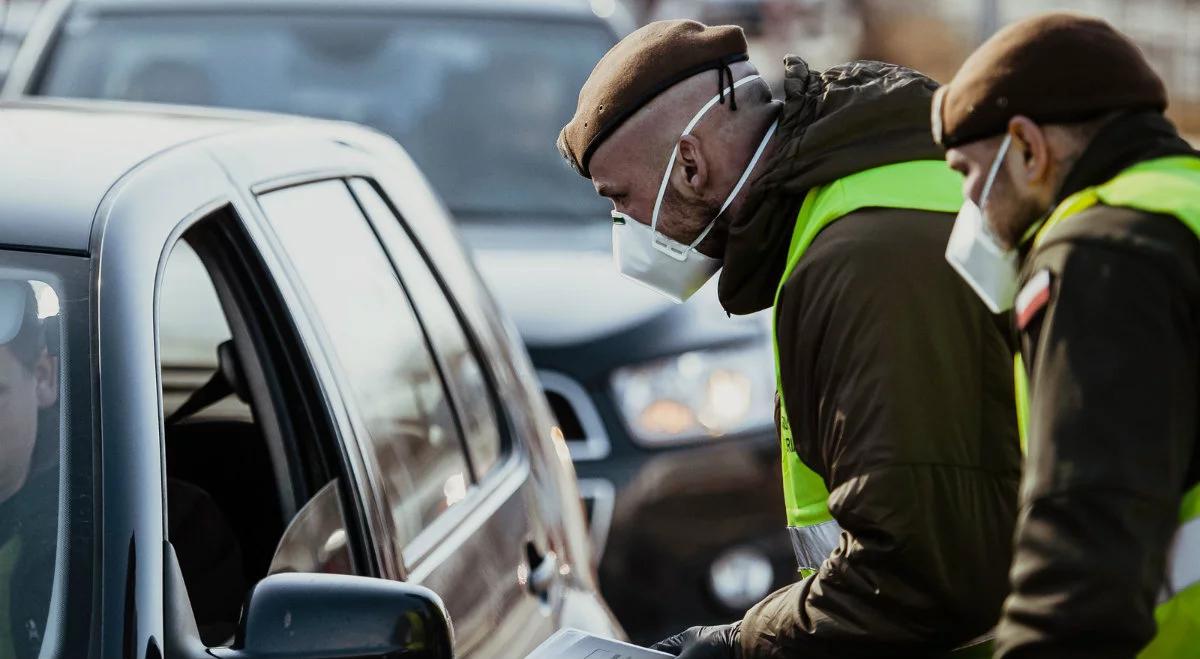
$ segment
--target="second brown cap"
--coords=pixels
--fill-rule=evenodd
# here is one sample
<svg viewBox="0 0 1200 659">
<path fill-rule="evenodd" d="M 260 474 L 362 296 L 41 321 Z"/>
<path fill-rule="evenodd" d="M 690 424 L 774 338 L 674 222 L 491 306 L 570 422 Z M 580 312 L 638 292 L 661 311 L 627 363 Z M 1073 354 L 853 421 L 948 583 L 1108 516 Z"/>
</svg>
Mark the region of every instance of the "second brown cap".
<svg viewBox="0 0 1200 659">
<path fill-rule="evenodd" d="M 1103 20 L 1073 13 L 1050 13 L 1023 20 L 1000 30 L 969 56 L 953 79 L 933 97 L 932 126 L 934 140 L 948 148 L 1002 134 L 1011 118 L 1020 114 L 1040 123 L 1069 123 L 1084 121 L 1115 110 L 1165 109 L 1167 101 L 1166 89 L 1135 44 Z"/>
</svg>

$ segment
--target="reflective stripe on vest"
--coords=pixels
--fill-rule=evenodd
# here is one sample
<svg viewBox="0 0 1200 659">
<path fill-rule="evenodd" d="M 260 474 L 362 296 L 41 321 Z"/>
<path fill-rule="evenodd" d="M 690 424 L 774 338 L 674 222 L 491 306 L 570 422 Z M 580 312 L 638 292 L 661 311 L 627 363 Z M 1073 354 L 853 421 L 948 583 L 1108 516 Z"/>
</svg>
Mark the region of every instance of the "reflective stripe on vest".
<svg viewBox="0 0 1200 659">
<path fill-rule="evenodd" d="M 794 448 L 792 431 L 788 419 L 781 378 L 778 334 L 778 302 L 785 283 L 818 233 L 834 221 L 854 211 L 866 208 L 891 208 L 956 213 L 962 205 L 961 187 L 962 179 L 941 160 L 905 162 L 869 169 L 814 188 L 805 197 L 792 234 L 786 263 L 775 297 L 776 316 L 773 325 L 777 390 L 780 397 L 780 424 L 784 493 L 789 530 L 800 571 L 806 574 L 816 570 L 837 545 L 841 530 L 828 511 L 828 493 L 823 478 L 801 462 Z"/>
<path fill-rule="evenodd" d="M 1034 237 L 1034 247 L 1041 244 L 1052 229 L 1063 221 L 1097 204 L 1131 209 L 1176 217 L 1200 237 L 1200 158 L 1189 156 L 1174 156 L 1144 161 L 1124 170 L 1108 182 L 1076 192 L 1058 205 Z M 1139 659 L 1200 658 L 1200 484 L 1185 493 L 1180 512 L 1180 523 L 1169 551 L 1167 570 L 1155 614 L 1158 630 L 1152 642 L 1138 655 Z M 1027 373 L 1018 354 L 1017 377 L 1018 406 L 1023 441 L 1028 430 L 1029 388 Z"/>
</svg>

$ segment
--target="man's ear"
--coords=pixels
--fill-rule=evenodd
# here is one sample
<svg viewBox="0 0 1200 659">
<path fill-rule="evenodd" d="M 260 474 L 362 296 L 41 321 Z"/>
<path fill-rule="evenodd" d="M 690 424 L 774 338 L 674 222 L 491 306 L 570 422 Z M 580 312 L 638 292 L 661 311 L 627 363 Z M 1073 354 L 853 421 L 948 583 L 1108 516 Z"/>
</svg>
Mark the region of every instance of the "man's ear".
<svg viewBox="0 0 1200 659">
<path fill-rule="evenodd" d="M 1012 139 L 1011 151 L 1019 156 L 1020 169 L 1016 172 L 1011 172 L 1016 180 L 1020 180 L 1025 186 L 1035 186 L 1047 181 L 1052 170 L 1052 156 L 1046 132 L 1028 117 L 1018 115 L 1009 120 L 1008 131 Z"/>
<path fill-rule="evenodd" d="M 672 174 L 673 181 L 679 193 L 687 200 L 701 199 L 708 182 L 709 173 L 708 166 L 702 150 L 700 140 L 692 135 L 684 135 L 679 142 L 675 170 Z"/>
<path fill-rule="evenodd" d="M 35 391 L 38 407 L 44 409 L 52 406 L 58 401 L 59 385 L 59 361 L 57 357 L 44 350 L 34 366 Z"/>
</svg>

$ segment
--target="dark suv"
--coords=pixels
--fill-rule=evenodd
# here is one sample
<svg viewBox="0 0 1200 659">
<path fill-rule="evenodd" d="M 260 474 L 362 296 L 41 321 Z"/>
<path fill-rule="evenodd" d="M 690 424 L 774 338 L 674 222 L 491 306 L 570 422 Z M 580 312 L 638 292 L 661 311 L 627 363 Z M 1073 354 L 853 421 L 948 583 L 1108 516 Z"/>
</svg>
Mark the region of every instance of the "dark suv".
<svg viewBox="0 0 1200 659">
<path fill-rule="evenodd" d="M 618 275 L 611 261 L 608 208 L 587 183 L 568 168 L 552 147 L 558 130 L 572 114 L 578 88 L 619 32 L 584 0 L 79 0 L 51 3 L 23 45 L 3 93 L 9 96 L 45 95 L 236 107 L 352 120 L 385 131 L 403 144 L 445 201 L 488 283 L 519 328 L 573 457 L 590 515 L 603 592 L 635 640 L 648 640 L 684 624 L 724 621 L 795 575 L 780 493 L 777 443 L 772 422 L 774 381 L 766 317 L 727 318 L 710 285 L 686 305 L 676 306 Z"/>
</svg>

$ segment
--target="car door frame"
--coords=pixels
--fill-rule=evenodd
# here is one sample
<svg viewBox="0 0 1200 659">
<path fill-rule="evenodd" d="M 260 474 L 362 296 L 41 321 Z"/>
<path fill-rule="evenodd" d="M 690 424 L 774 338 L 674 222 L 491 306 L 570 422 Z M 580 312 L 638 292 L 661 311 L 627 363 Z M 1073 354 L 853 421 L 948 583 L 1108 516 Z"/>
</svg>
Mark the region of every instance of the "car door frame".
<svg viewBox="0 0 1200 659">
<path fill-rule="evenodd" d="M 286 257 L 287 251 L 277 237 L 257 200 L 259 195 L 282 189 L 329 180 L 359 179 L 378 180 L 380 164 L 370 153 L 344 140 L 306 140 L 305 148 L 294 148 L 294 142 L 284 138 L 300 132 L 280 127 L 273 136 L 257 131 L 258 145 L 239 142 L 236 150 L 245 157 L 221 159 L 240 196 L 234 206 L 245 222 L 254 225 L 254 240 L 262 252 L 271 252 L 266 264 L 274 279 L 287 279 L 289 292 L 285 300 L 294 317 L 303 317 L 298 323 L 306 345 L 320 353 L 320 376 L 326 389 L 337 394 L 339 401 L 339 424 L 356 449 L 356 460 L 364 469 L 354 477 L 371 492 L 380 529 L 388 531 L 375 536 L 391 540 L 395 532 L 379 494 L 383 490 L 365 467 L 364 451 L 369 449 L 366 431 L 348 409 L 349 387 L 338 371 L 332 343 L 316 322 L 311 303 L 304 297 L 302 280 Z M 428 554 L 466 520 L 478 506 L 469 504 L 492 498 L 491 493 L 500 484 L 484 489 L 481 484 L 481 492 L 471 493 L 463 503 L 442 514 L 419 537 L 434 528 L 437 538 L 421 542 L 430 545 Z M 529 477 L 527 453 L 515 441 L 505 465 L 494 470 L 519 480 Z M 383 574 L 396 579 L 411 579 L 405 562 L 393 551 L 379 551 L 388 556 Z M 284 149 L 290 168 L 283 170 L 271 163 L 276 159 L 256 157 L 257 152 L 277 154 Z"/>
<path fill-rule="evenodd" d="M 444 290 L 456 302 L 465 331 L 476 341 L 479 354 L 498 394 L 506 403 L 505 410 L 515 450 L 525 450 L 538 491 L 539 515 L 545 525 L 551 544 L 569 577 L 565 580 L 575 592 L 598 592 L 590 554 L 590 540 L 575 479 L 575 471 L 566 444 L 554 435 L 555 420 L 524 344 L 513 322 L 488 290 L 446 209 L 436 197 L 416 189 L 412 181 L 425 182 L 414 162 L 387 137 L 375 131 L 363 131 L 359 144 L 382 158 L 384 165 L 372 180 L 427 260 L 439 264 L 436 274 Z M 620 634 L 619 626 L 607 625 Z"/>
<path fill-rule="evenodd" d="M 562 561 L 561 507 L 575 489 L 564 485 L 565 478 L 545 478 L 545 463 L 555 459 L 553 450 L 530 442 L 530 437 L 543 434 L 548 442 L 552 421 L 540 387 L 520 366 L 532 371 L 522 345 L 498 308 L 478 282 L 478 276 L 462 251 L 466 271 L 459 273 L 459 287 L 468 286 L 473 299 L 457 298 L 469 323 L 487 322 L 492 334 L 485 341 L 478 332 L 483 352 L 492 351 L 482 364 L 491 377 L 515 394 L 517 414 L 511 415 L 511 450 L 462 502 L 448 510 L 415 537 L 408 539 L 403 553 L 376 542 L 379 554 L 387 559 L 383 575 L 420 584 L 446 562 L 504 505 L 520 496 L 523 488 L 538 490 L 537 497 L 525 492 L 525 504 L 539 543 Z M 338 125 L 338 138 L 321 141 L 308 140 L 310 149 L 293 149 L 282 136 L 296 131 L 281 126 L 273 136 L 257 131 L 257 145 L 242 143 L 221 160 L 243 196 L 242 203 L 254 217 L 267 245 L 276 250 L 271 267 L 274 276 L 287 275 L 294 289 L 303 290 L 302 279 L 283 255 L 287 254 L 255 198 L 274 190 L 332 179 L 363 178 L 376 183 L 404 217 L 424 211 L 424 228 L 433 230 L 433 238 L 463 249 L 447 215 L 410 159 L 391 140 L 367 129 L 354 128 L 352 135 Z M 356 439 L 358 459 L 366 461 L 369 446 L 366 431 L 346 406 L 350 389 L 335 365 L 333 345 L 314 322 L 306 327 L 322 353 L 323 375 L 342 398 L 345 421 Z M 378 483 L 367 468 L 364 488 L 370 492 L 377 528 L 390 531 L 375 537 L 389 540 L 396 536 Z M 545 629 L 556 629 L 561 599 L 557 594 L 547 606 L 535 607 Z M 262 152 L 278 157 L 282 149 L 293 170 L 284 173 L 261 157 Z M 515 565 L 510 580 L 525 584 L 530 569 Z M 419 246 L 425 243 L 419 230 L 410 222 L 410 233 Z M 298 306 L 309 316 L 313 308 L 301 293 Z M 319 136 L 318 124 L 307 124 L 304 131 L 310 138 Z M 555 569 L 554 580 L 570 572 L 569 566 L 562 574 Z M 454 291 L 454 282 L 445 282 L 447 290 Z M 469 647 L 465 632 L 458 636 Z"/>
<path fill-rule="evenodd" d="M 403 570 L 390 546 L 380 538 L 390 538 L 391 524 L 380 505 L 359 437 L 360 429 L 346 405 L 343 385 L 329 357 L 323 332 L 308 313 L 307 301 L 278 242 L 252 192 L 255 185 L 229 171 L 227 158 L 222 163 L 236 193 L 230 204 L 247 233 L 250 242 L 262 259 L 264 269 L 278 290 L 281 304 L 290 317 L 317 387 L 325 398 L 327 416 L 338 435 L 336 439 L 351 481 L 345 485 L 355 495 L 366 523 L 368 534 L 366 552 L 370 558 L 372 571 L 377 577 L 396 580 L 404 578 Z M 272 168 L 283 178 L 297 175 L 289 168 L 281 168 L 276 165 Z"/>
<path fill-rule="evenodd" d="M 433 281 L 437 294 L 462 333 L 469 354 L 479 366 L 486 388 L 487 404 L 492 407 L 500 441 L 498 460 L 484 475 L 476 472 L 473 495 L 479 498 L 479 509 L 465 512 L 479 521 L 477 525 L 463 527 L 463 523 L 451 517 L 440 529 L 438 519 L 410 541 L 401 553 L 412 579 L 420 582 L 451 561 L 464 562 L 458 550 L 477 549 L 484 537 L 502 538 L 493 529 L 505 528 L 506 507 L 515 507 L 524 517 L 524 537 L 515 539 L 519 547 L 523 544 L 523 557 L 518 563 L 516 578 L 518 588 L 542 603 L 535 610 L 553 626 L 565 592 L 560 583 L 562 563 L 558 555 L 563 552 L 554 531 L 538 514 L 536 506 L 527 501 L 523 507 L 513 502 L 532 489 L 533 470 L 527 445 L 519 440 L 496 380 L 494 357 L 481 348 L 477 332 L 466 320 L 463 307 L 439 272 L 439 263 L 434 260 L 381 184 L 372 178 L 358 177 L 345 182 L 412 304 L 416 315 L 430 337 L 425 314 L 440 312 L 422 308 L 422 300 L 412 294 L 414 268 L 424 268 Z M 463 431 L 463 449 L 470 455 L 470 443 L 465 434 L 468 421 L 466 409 L 472 402 L 464 398 L 461 390 L 450 382 L 449 367 L 437 341 L 427 338 L 426 347 L 437 364 Z M 382 215 L 369 211 L 358 182 L 369 189 L 385 207 Z M 398 240 L 407 240 L 420 263 L 411 264 L 401 257 L 403 247 L 393 243 Z M 394 222 L 396 231 L 386 231 L 380 224 Z M 456 595 L 447 593 L 448 602 Z M 506 534 L 504 541 L 514 540 Z"/>
<path fill-rule="evenodd" d="M 97 570 L 99 582 L 96 651 L 97 656 L 161 657 L 164 649 L 167 535 L 166 480 L 157 298 L 169 254 L 190 227 L 227 207 L 244 231 L 249 247 L 257 251 L 283 304 L 294 310 L 297 297 L 287 278 L 278 278 L 277 256 L 262 229 L 256 206 L 201 140 L 158 154 L 130 170 L 113 185 L 97 207 L 89 248 L 92 258 L 91 292 L 96 362 L 96 411 L 100 451 L 95 491 L 101 516 L 97 521 Z M 385 578 L 398 578 L 379 554 L 378 529 L 370 526 L 374 510 L 360 475 L 363 467 L 338 390 L 329 386 L 332 379 L 324 359 L 309 359 L 315 384 L 326 398 L 327 410 L 353 484 L 351 489 L 367 512 L 369 572 Z M 305 317 L 291 314 L 301 341 L 311 341 L 311 329 Z M 275 170 L 289 171 L 275 160 Z"/>
<path fill-rule="evenodd" d="M 513 447 L 507 452 L 499 465 L 469 493 L 462 503 L 448 509 L 413 538 L 408 538 L 402 555 L 390 548 L 389 552 L 395 563 L 389 571 L 392 578 L 419 581 L 429 560 L 437 564 L 437 554 L 453 550 L 455 533 L 471 518 L 489 513 L 487 502 L 512 495 L 530 475 L 527 455 L 520 442 L 513 442 Z M 370 439 L 362 422 L 349 409 L 349 385 L 338 369 L 332 341 L 312 319 L 315 313 L 309 300 L 297 299 L 292 314 L 305 316 L 307 328 L 313 335 L 304 341 L 319 352 L 328 386 L 339 393 L 341 411 L 360 460 L 366 462 Z M 326 167 L 321 169 L 299 174 L 286 174 L 257 182 L 249 186 L 250 195 L 256 196 L 295 187 L 328 181 L 342 181 L 355 178 L 374 179 L 371 168 L 355 167 Z M 360 479 L 380 512 L 380 526 L 389 530 L 379 536 L 390 543 L 396 532 L 386 512 L 387 505 L 382 498 L 383 487 L 365 467 L 364 474 Z M 301 287 L 301 277 L 286 259 L 286 250 L 276 236 L 272 235 L 264 241 L 271 243 L 278 269 L 273 275 L 289 277 L 292 289 Z M 258 221 L 269 227 L 269 221 L 262 215 Z M 422 339 L 431 356 L 436 351 Z M 263 213 L 255 201 L 255 213 Z M 414 311 L 419 317 L 420 313 L 414 302 Z M 465 447 L 460 446 L 466 460 Z M 460 412 L 455 408 L 456 421 Z M 381 251 L 387 247 L 381 242 Z"/>
<path fill-rule="evenodd" d="M 156 157 L 129 172 L 108 191 L 96 212 L 90 247 L 93 260 L 92 286 L 101 453 L 97 491 L 102 513 L 98 523 L 98 569 L 100 581 L 98 656 L 161 656 L 164 624 L 163 596 L 166 538 L 165 472 L 156 298 L 168 251 L 187 225 L 220 207 L 230 195 L 230 184 L 216 163 L 187 148 Z M 169 184 L 184 175 L 190 184 L 184 193 Z"/>
<path fill-rule="evenodd" d="M 353 177 L 346 180 L 350 192 L 380 245 L 413 307 L 414 314 L 423 327 L 427 328 L 420 302 L 407 292 L 410 285 L 405 279 L 406 266 L 399 261 L 395 249 L 376 227 L 377 220 L 364 208 L 351 181 L 360 180 L 371 186 L 389 208 L 400 228 L 408 237 L 423 259 L 421 266 L 429 269 L 465 337 L 472 356 L 485 371 L 489 400 L 495 411 L 501 443 L 498 462 L 484 474 L 479 474 L 465 436 L 465 402 L 449 381 L 448 366 L 434 342 L 424 341 L 430 355 L 436 363 L 463 436 L 463 449 L 472 467 L 474 496 L 488 499 L 495 491 L 505 490 L 501 498 L 511 495 L 523 480 L 531 475 L 528 470 L 528 453 L 523 443 L 517 440 L 506 410 L 500 403 L 500 396 L 489 361 L 480 349 L 475 333 L 463 320 L 462 306 L 437 274 L 437 268 L 424 247 L 414 236 L 403 217 L 399 216 L 386 193 L 373 178 Z M 437 553 L 438 545 L 452 534 L 458 523 L 453 519 L 439 528 L 440 517 L 407 543 L 401 556 L 406 568 L 420 575 L 421 565 Z M 445 518 L 452 508 L 441 516 Z"/>
</svg>

